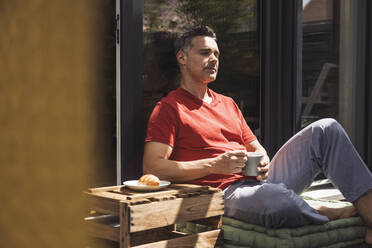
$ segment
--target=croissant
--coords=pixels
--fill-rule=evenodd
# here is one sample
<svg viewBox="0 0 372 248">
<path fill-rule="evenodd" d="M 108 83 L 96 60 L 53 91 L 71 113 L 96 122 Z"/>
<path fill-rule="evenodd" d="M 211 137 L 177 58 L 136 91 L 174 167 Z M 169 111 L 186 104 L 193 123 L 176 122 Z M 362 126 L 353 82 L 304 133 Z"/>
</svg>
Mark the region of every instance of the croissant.
<svg viewBox="0 0 372 248">
<path fill-rule="evenodd" d="M 160 181 L 159 178 L 154 175 L 150 174 L 146 174 L 142 176 L 138 181 L 139 184 L 150 186 L 158 186 L 160 185 Z"/>
</svg>

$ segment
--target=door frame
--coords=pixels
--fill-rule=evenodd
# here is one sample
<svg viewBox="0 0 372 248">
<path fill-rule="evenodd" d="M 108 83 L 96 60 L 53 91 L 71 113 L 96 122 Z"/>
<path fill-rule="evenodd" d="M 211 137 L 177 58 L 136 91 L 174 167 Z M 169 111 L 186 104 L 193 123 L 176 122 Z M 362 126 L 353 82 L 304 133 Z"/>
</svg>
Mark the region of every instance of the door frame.
<svg viewBox="0 0 372 248">
<path fill-rule="evenodd" d="M 260 48 L 261 70 L 260 74 L 261 84 L 261 96 L 260 125 L 262 134 L 262 138 L 261 142 L 266 149 L 271 158 L 285 142 L 300 129 L 301 113 L 302 81 L 302 0 L 260 0 Z"/>
<path fill-rule="evenodd" d="M 117 134 L 118 151 L 117 176 L 117 184 L 121 185 L 123 180 L 136 179 L 142 174 L 142 158 L 144 142 L 144 114 L 143 93 L 144 89 L 143 74 L 143 34 L 142 30 L 143 22 L 143 0 L 120 0 L 118 23 L 119 27 L 117 33 L 119 37 L 117 37 L 120 45 L 119 60 L 119 64 L 120 76 L 119 74 L 118 103 L 119 108 L 118 125 L 120 130 Z"/>
<path fill-rule="evenodd" d="M 371 171 L 372 169 L 372 70 L 369 69 L 372 68 L 372 18 L 371 14 L 368 14 L 367 15 L 367 28 L 366 40 L 367 38 L 366 45 L 366 74 L 366 102 L 365 115 L 366 113 L 366 122 L 367 122 L 365 126 L 367 130 L 366 131 L 366 155 L 365 154 L 367 166 L 368 164 Z M 367 7 L 366 9 L 367 13 L 372 13 L 372 2 L 367 0 Z"/>
</svg>

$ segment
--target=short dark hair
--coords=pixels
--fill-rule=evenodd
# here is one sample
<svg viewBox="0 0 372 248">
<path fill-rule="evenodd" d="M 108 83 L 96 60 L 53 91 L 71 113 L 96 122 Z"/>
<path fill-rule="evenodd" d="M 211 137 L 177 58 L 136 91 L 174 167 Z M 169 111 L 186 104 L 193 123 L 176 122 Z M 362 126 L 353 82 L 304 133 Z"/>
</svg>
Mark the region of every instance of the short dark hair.
<svg viewBox="0 0 372 248">
<path fill-rule="evenodd" d="M 192 39 L 197 36 L 205 36 L 213 38 L 214 40 L 218 40 L 215 33 L 212 28 L 211 28 L 207 26 L 197 26 L 183 33 L 181 36 L 177 38 L 174 45 L 175 53 L 176 54 L 181 50 L 185 50 L 190 47 L 191 47 L 192 43 Z"/>
</svg>

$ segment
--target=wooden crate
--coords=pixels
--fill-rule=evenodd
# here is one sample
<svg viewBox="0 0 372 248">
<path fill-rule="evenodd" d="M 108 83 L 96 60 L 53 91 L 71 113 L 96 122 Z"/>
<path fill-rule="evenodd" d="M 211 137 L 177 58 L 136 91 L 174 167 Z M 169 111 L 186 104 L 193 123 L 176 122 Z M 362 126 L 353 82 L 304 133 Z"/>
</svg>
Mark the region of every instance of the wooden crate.
<svg viewBox="0 0 372 248">
<path fill-rule="evenodd" d="M 85 218 L 88 234 L 93 237 L 113 241 L 120 243 L 120 248 L 134 247 L 138 248 L 183 247 L 222 247 L 222 240 L 223 240 L 221 227 L 224 208 L 223 192 L 219 189 L 212 188 L 208 186 L 201 186 L 186 184 L 172 184 L 166 188 L 155 192 L 143 192 L 133 191 L 122 186 L 115 186 L 89 189 L 86 193 L 88 204 L 91 215 Z M 190 222 L 190 221 L 212 227 L 212 230 L 189 235 L 175 231 L 175 224 Z"/>
</svg>

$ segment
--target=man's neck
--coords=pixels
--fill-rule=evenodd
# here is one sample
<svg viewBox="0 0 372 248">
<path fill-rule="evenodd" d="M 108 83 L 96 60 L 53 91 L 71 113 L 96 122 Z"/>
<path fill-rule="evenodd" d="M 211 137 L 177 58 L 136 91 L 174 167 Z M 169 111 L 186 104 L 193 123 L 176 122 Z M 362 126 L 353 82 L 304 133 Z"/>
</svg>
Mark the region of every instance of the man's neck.
<svg viewBox="0 0 372 248">
<path fill-rule="evenodd" d="M 182 82 L 181 83 L 180 87 L 184 89 L 196 97 L 205 102 L 210 103 L 212 100 L 211 96 L 210 95 L 209 97 L 207 84 L 200 83 L 198 84 L 189 84 Z"/>
</svg>

